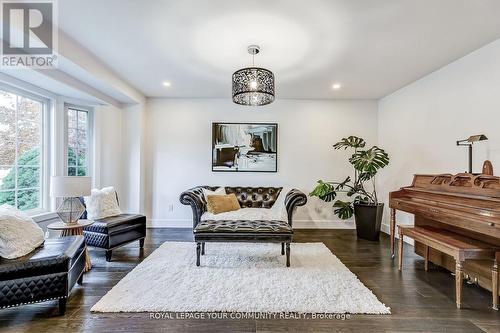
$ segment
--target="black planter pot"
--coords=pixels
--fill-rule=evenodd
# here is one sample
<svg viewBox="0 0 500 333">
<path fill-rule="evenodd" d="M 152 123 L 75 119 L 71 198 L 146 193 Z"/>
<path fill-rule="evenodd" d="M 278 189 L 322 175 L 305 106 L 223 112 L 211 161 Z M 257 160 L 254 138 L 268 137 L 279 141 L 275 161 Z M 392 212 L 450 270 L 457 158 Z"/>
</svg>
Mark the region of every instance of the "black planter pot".
<svg viewBox="0 0 500 333">
<path fill-rule="evenodd" d="M 354 204 L 354 211 L 357 234 L 357 237 L 363 239 L 373 241 L 378 241 L 380 233 L 384 204 L 380 202 L 378 205 L 360 204 Z"/>
</svg>

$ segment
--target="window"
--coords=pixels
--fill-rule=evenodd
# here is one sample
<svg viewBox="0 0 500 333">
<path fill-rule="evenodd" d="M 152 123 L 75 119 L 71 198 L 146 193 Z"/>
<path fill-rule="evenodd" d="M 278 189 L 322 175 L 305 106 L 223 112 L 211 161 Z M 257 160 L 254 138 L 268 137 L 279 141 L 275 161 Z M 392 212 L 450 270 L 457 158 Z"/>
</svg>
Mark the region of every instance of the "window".
<svg viewBox="0 0 500 333">
<path fill-rule="evenodd" d="M 66 107 L 67 113 L 67 176 L 89 176 L 89 111 L 83 109 L 72 107 Z"/>
<path fill-rule="evenodd" d="M 0 86 L 0 204 L 8 204 L 23 210 L 32 210 L 43 207 L 44 173 L 44 124 L 48 101 L 28 93 L 21 92 Z"/>
</svg>

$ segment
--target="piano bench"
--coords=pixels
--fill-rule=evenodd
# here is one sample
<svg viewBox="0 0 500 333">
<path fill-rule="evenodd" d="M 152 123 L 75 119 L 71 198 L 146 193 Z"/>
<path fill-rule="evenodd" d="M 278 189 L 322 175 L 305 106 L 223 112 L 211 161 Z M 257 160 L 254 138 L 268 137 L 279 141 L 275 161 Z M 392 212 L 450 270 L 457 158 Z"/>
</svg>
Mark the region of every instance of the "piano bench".
<svg viewBox="0 0 500 333">
<path fill-rule="evenodd" d="M 406 236 L 413 239 L 418 242 L 422 243 L 425 247 L 425 270 L 428 271 L 429 252 L 429 248 L 431 248 L 451 256 L 455 259 L 456 266 L 455 271 L 456 293 L 456 304 L 457 308 L 461 308 L 461 302 L 463 275 L 462 265 L 465 260 L 480 260 L 482 259 L 491 260 L 492 264 L 492 279 L 493 309 L 498 310 L 498 262 L 500 258 L 498 254 L 500 249 L 494 245 L 490 244 L 471 238 L 443 229 L 436 228 L 431 226 L 408 226 L 398 225 L 398 268 L 400 272 L 402 268 L 403 246 L 403 237 Z"/>
</svg>

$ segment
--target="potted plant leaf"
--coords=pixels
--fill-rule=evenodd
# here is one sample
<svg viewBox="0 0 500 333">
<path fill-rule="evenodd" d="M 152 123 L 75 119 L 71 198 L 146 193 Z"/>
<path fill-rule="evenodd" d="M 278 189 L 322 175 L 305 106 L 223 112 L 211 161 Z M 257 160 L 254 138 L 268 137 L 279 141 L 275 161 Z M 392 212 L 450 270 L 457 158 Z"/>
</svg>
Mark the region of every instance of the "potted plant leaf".
<svg viewBox="0 0 500 333">
<path fill-rule="evenodd" d="M 315 188 L 310 194 L 326 202 L 333 202 L 334 213 L 341 219 L 349 219 L 354 213 L 357 233 L 358 238 L 370 240 L 378 240 L 380 232 L 384 204 L 378 201 L 375 179 L 377 172 L 389 164 L 389 156 L 384 150 L 376 146 L 364 150 L 366 143 L 364 139 L 354 136 L 350 136 L 338 142 L 333 146 L 335 150 L 344 149 L 353 149 L 353 153 L 349 160 L 354 169 L 354 178 L 348 177 L 340 182 L 334 182 L 319 180 Z M 348 199 L 344 201 L 337 198 L 340 193 L 344 193 Z"/>
</svg>

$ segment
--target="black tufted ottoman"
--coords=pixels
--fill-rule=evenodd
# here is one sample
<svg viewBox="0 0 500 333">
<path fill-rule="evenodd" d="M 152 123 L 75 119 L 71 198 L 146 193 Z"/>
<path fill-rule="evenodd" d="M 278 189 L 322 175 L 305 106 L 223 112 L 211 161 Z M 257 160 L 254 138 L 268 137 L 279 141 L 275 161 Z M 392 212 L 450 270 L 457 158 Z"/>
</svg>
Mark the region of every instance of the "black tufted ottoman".
<svg viewBox="0 0 500 333">
<path fill-rule="evenodd" d="M 142 252 L 146 235 L 146 216 L 137 214 L 120 214 L 118 215 L 94 220 L 94 224 L 84 227 L 84 234 L 86 245 L 94 247 L 101 248 L 106 250 L 106 261 L 111 261 L 113 250 L 134 241 L 139 241 L 139 245 Z M 81 218 L 87 220 L 87 212 L 85 211 Z M 84 198 L 80 198 L 81 203 L 85 206 Z M 118 195 L 116 192 L 116 199 L 118 203 Z"/>
<path fill-rule="evenodd" d="M 56 239 L 46 239 L 43 245 L 24 256 L 16 259 L 6 259 L 0 258 L 0 309 L 56 299 L 59 299 L 59 311 L 62 316 L 65 312 L 67 300 L 75 283 L 82 284 L 85 264 L 85 244 L 83 236 L 70 236 Z"/>
<path fill-rule="evenodd" d="M 142 249 L 144 245 L 144 241 L 146 234 L 146 217 L 142 215 L 132 214 L 121 214 L 119 215 L 96 220 L 95 220 L 93 224 L 84 228 L 84 232 L 85 240 L 88 246 L 101 248 L 106 250 L 106 261 L 111 261 L 112 251 L 117 248 L 134 241 L 139 241 L 140 248 Z"/>
<path fill-rule="evenodd" d="M 282 255 L 285 255 L 285 243 L 286 245 L 286 266 L 290 267 L 290 242 L 292 241 L 293 231 L 292 227 L 286 221 L 272 220 L 259 220 L 255 221 L 245 220 L 207 220 L 199 223 L 193 230 L 195 241 L 197 244 L 197 260 L 196 265 L 200 267 L 200 254 L 205 255 L 205 242 L 274 242 L 282 244 Z"/>
</svg>

